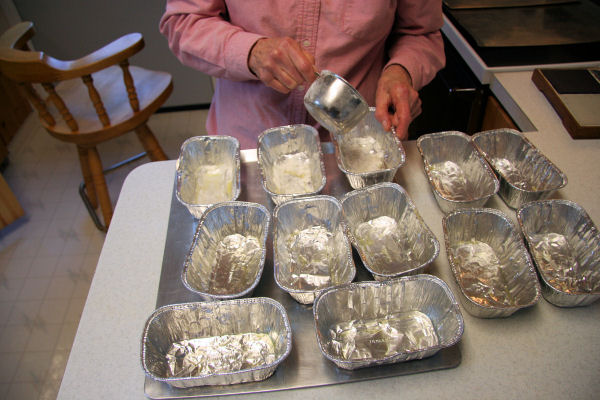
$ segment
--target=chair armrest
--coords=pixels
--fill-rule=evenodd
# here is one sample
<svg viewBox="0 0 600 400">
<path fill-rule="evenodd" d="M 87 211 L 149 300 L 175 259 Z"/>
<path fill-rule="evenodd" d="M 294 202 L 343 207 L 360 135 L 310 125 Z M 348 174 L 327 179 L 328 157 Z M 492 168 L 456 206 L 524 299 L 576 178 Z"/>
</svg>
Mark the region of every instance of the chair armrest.
<svg viewBox="0 0 600 400">
<path fill-rule="evenodd" d="M 2 70 L 7 77 L 19 82 L 51 82 L 76 78 L 96 72 L 108 67 L 122 62 L 143 49 L 144 45 L 143 36 L 139 33 L 131 33 L 123 36 L 90 54 L 76 60 L 64 61 L 56 59 L 42 52 L 34 51 L 25 51 L 27 42 L 35 33 L 32 22 L 23 22 L 14 26 L 0 36 L 0 56 Z"/>
<path fill-rule="evenodd" d="M 0 39 L 0 48 L 22 49 L 25 44 L 34 36 L 35 32 L 33 27 L 33 23 L 29 22 L 22 22 L 15 25 L 3 33 Z"/>
<path fill-rule="evenodd" d="M 126 60 L 144 48 L 144 41 L 141 33 L 132 33 L 125 35 L 105 46 L 81 58 L 70 61 L 63 61 L 48 57 L 47 60 L 49 65 L 54 68 L 61 71 L 61 79 L 70 79 L 93 73 Z"/>
</svg>

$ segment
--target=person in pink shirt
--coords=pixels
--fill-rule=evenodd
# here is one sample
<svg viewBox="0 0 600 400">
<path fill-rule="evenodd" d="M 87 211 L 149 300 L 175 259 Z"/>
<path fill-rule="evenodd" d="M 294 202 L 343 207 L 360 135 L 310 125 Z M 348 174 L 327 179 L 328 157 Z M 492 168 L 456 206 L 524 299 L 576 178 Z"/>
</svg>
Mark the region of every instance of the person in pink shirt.
<svg viewBox="0 0 600 400">
<path fill-rule="evenodd" d="M 376 117 L 388 131 L 394 125 L 399 139 L 407 139 L 409 123 L 422 111 L 418 90 L 430 82 L 446 62 L 440 29 L 443 23 L 441 0 L 295 0 L 168 0 L 159 27 L 173 52 L 182 63 L 217 78 L 206 127 L 208 134 L 225 134 L 237 137 L 242 148 L 257 148 L 257 139 L 261 132 L 272 127 L 304 123 L 317 126 L 303 105 L 304 94 L 319 70 L 329 70 L 343 77 L 361 93 L 370 105 L 376 107 Z"/>
</svg>

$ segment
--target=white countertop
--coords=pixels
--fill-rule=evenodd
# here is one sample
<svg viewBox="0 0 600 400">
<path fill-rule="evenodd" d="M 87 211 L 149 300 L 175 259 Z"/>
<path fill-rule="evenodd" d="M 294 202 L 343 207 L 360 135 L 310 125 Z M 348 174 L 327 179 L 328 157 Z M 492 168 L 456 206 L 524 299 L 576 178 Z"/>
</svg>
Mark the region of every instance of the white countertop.
<svg viewBox="0 0 600 400">
<path fill-rule="evenodd" d="M 542 298 L 534 307 L 519 311 L 505 319 L 477 319 L 464 311 L 465 329 L 460 346 L 463 362 L 454 369 L 355 383 L 241 396 L 245 399 L 276 399 L 339 398 L 358 399 L 372 396 L 409 399 L 458 398 L 464 399 L 559 398 L 579 399 L 596 397 L 600 391 L 600 301 L 586 307 L 568 309 L 555 307 Z M 98 264 L 59 393 L 58 399 L 144 399 L 144 375 L 140 361 L 141 335 L 146 319 L 154 310 L 163 257 L 174 177 L 175 160 L 145 164 L 132 172 L 125 181 Z M 585 209 L 598 226 L 600 219 L 600 140 L 572 140 L 550 105 L 531 81 L 531 71 L 496 73 L 491 86 L 504 95 L 503 104 L 513 102 L 537 129 L 525 135 L 568 176 L 568 185 L 555 196 L 575 201 Z M 408 161 L 395 178 L 406 189 L 425 221 L 440 241 L 441 253 L 428 271 L 446 281 L 457 297 L 458 292 L 450 271 L 443 242 L 442 215 L 429 188 L 415 141 L 404 143 Z M 515 214 L 496 196 L 486 205 L 503 210 L 514 219 Z"/>
</svg>

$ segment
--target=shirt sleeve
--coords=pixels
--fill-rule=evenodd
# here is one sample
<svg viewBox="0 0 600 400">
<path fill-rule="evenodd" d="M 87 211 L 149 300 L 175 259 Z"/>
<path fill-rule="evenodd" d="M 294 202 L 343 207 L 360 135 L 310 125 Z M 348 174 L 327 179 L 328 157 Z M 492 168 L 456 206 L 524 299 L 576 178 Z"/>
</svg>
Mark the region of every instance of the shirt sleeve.
<svg viewBox="0 0 600 400">
<path fill-rule="evenodd" d="M 159 23 L 159 30 L 167 39 L 170 49 L 183 64 L 199 70 L 207 74 L 236 81 L 251 80 L 257 80 L 256 76 L 249 70 L 247 63 L 249 53 L 253 45 L 264 36 L 245 31 L 241 28 L 230 23 L 227 19 L 227 7 L 224 0 L 167 0 L 166 9 Z"/>
<path fill-rule="evenodd" d="M 400 64 L 408 71 L 412 79 L 413 87 L 418 91 L 433 79 L 438 71 L 444 67 L 445 63 L 444 45 L 440 30 L 443 24 L 443 20 L 441 0 L 398 0 L 395 23 L 388 42 L 388 52 L 389 60 L 386 67 L 392 64 Z"/>
</svg>

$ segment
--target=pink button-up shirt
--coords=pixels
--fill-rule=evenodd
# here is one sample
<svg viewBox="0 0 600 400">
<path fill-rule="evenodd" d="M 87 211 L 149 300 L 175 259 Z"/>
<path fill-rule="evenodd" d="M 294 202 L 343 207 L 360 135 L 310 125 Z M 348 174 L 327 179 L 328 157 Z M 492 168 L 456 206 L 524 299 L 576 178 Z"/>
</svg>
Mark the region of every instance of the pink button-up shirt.
<svg viewBox="0 0 600 400">
<path fill-rule="evenodd" d="M 259 38 L 288 36 L 296 40 L 315 57 L 316 67 L 320 70 L 330 70 L 342 76 L 358 89 L 370 105 L 374 106 L 377 83 L 382 70 L 389 64 L 400 64 L 407 69 L 417 90 L 426 85 L 445 64 L 443 44 L 439 30 L 443 23 L 440 0 L 345 0 L 168 0 L 165 13 L 160 22 L 160 31 L 167 37 L 170 48 L 182 63 L 218 78 L 207 121 L 207 134 L 223 134 L 237 137 L 242 148 L 257 148 L 257 139 L 261 132 L 272 127 L 301 123 L 315 124 L 303 105 L 304 90 L 295 90 L 288 94 L 282 94 L 266 86 L 248 69 L 247 60 L 252 46 Z"/>
</svg>

